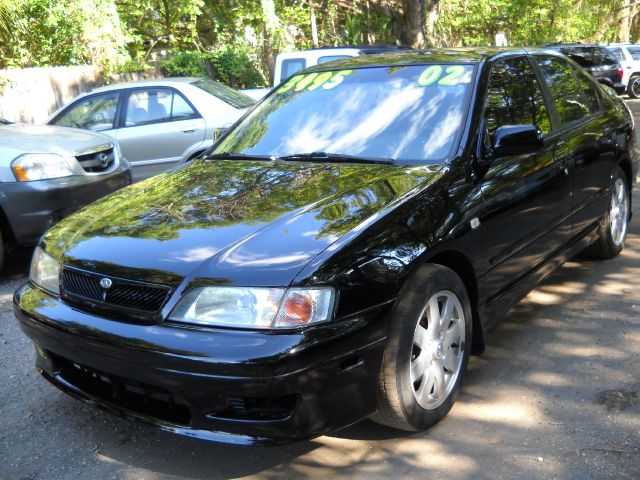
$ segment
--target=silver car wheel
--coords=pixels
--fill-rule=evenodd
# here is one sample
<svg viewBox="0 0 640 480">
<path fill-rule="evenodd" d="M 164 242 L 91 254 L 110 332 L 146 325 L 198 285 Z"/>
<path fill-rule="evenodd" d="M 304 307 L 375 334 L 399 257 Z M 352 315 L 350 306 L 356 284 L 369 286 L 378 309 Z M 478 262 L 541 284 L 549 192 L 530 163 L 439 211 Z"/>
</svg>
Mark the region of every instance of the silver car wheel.
<svg viewBox="0 0 640 480">
<path fill-rule="evenodd" d="M 424 409 L 431 410 L 440 406 L 450 395 L 460 374 L 464 356 L 465 326 L 464 312 L 460 301 L 456 295 L 449 291 L 440 291 L 433 295 L 429 300 L 423 310 L 414 332 L 410 365 L 410 378 L 414 396 L 419 405 Z"/>
<path fill-rule="evenodd" d="M 629 202 L 626 186 L 623 179 L 618 178 L 615 182 L 612 189 L 610 215 L 610 230 L 613 243 L 617 246 L 621 245 L 625 237 L 627 229 Z"/>
</svg>

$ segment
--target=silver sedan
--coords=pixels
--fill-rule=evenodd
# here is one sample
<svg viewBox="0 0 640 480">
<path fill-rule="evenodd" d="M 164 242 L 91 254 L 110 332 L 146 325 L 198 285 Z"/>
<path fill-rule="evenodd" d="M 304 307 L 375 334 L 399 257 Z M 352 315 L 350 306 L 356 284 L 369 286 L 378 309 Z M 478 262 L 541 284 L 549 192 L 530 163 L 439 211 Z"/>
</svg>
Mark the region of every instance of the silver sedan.
<svg viewBox="0 0 640 480">
<path fill-rule="evenodd" d="M 249 97 L 231 88 L 208 79 L 196 78 L 172 78 L 168 79 L 117 84 L 99 88 L 78 97 L 52 115 L 47 123 L 51 125 L 80 128 L 104 133 L 117 140 L 123 156 L 131 163 L 134 180 L 140 180 L 198 156 L 212 145 L 217 135 L 237 120 L 255 101 Z"/>
<path fill-rule="evenodd" d="M 42 234 L 59 220 L 86 205 L 131 183 L 130 165 L 120 157 L 117 145 L 105 135 L 75 129 L 47 126 L 7 125 L 0 118 L 0 200 L 0 271 L 7 247 L 34 246 Z"/>
</svg>

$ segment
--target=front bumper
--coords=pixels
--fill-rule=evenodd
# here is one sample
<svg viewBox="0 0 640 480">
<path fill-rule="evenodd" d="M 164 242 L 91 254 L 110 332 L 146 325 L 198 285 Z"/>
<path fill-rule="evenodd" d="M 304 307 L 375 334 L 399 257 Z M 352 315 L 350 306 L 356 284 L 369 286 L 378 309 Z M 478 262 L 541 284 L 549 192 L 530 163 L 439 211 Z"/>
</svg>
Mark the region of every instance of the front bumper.
<svg viewBox="0 0 640 480">
<path fill-rule="evenodd" d="M 77 398 L 125 416 L 145 421 L 167 431 L 208 440 L 242 444 L 279 443 L 316 436 L 355 423 L 375 411 L 377 378 L 385 342 L 384 307 L 347 320 L 302 331 L 283 333 L 194 328 L 167 324 L 139 325 L 111 320 L 80 311 L 26 283 L 14 296 L 14 310 L 23 330 L 34 342 L 38 353 L 36 363 L 40 372 L 57 387 Z"/>
<path fill-rule="evenodd" d="M 626 85 L 623 83 L 614 83 L 613 85 L 613 89 L 615 90 L 618 95 L 623 95 L 626 91 Z"/>
<path fill-rule="evenodd" d="M 12 234 L 12 239 L 17 246 L 29 246 L 35 244 L 43 233 L 60 220 L 82 207 L 104 196 L 130 184 L 131 178 L 130 168 L 123 162 L 118 168 L 109 174 L 90 176 L 74 176 L 55 179 L 25 182 L 6 182 L 0 183 L 0 205 Z"/>
</svg>

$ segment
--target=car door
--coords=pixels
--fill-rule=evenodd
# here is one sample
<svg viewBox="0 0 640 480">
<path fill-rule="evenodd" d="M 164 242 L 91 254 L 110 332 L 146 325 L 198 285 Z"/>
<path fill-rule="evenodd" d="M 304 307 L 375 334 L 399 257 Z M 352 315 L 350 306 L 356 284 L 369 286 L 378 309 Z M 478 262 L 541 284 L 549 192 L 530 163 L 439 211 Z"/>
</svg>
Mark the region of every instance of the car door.
<svg viewBox="0 0 640 480">
<path fill-rule="evenodd" d="M 118 116 L 121 93 L 117 91 L 111 91 L 83 97 L 73 102 L 49 122 L 50 125 L 85 129 L 104 133 L 114 137 L 117 135 L 115 129 Z"/>
<path fill-rule="evenodd" d="M 144 88 L 130 90 L 127 95 L 117 136 L 123 156 L 131 163 L 134 180 L 139 180 L 158 173 L 176 165 L 202 144 L 205 136 L 205 121 L 190 103 L 178 92 L 170 88 Z"/>
<path fill-rule="evenodd" d="M 561 248 L 570 239 L 571 227 L 569 218 L 571 210 L 571 173 L 568 148 L 552 129 L 556 121 L 533 68 L 526 55 L 496 61 L 491 67 L 487 83 L 487 92 L 484 109 L 484 146 L 480 164 L 487 170 L 479 179 L 486 209 L 482 223 L 484 242 L 482 246 L 487 269 L 480 283 L 483 298 L 487 298 L 489 303 L 498 298 L 520 279 L 540 265 L 555 251 Z M 492 156 L 492 145 L 494 133 L 499 127 L 509 125 L 537 125 L 544 134 L 543 146 L 533 153 L 507 155 L 496 158 Z"/>
<path fill-rule="evenodd" d="M 592 79 L 577 66 L 573 67 L 563 58 L 540 55 L 535 55 L 536 62 L 549 87 L 561 123 L 559 136 L 571 152 L 574 172 L 572 207 L 572 226 L 573 236 L 580 236 L 597 222 L 607 207 L 610 179 L 615 160 L 616 148 L 615 144 L 616 122 L 602 107 L 597 88 Z"/>
</svg>

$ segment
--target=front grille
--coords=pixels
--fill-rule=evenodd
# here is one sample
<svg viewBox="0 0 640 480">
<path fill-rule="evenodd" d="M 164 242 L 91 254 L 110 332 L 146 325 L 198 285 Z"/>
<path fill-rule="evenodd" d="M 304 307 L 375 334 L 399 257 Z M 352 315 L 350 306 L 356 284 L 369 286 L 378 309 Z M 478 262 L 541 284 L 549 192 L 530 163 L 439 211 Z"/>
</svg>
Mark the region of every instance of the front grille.
<svg viewBox="0 0 640 480">
<path fill-rule="evenodd" d="M 171 291 L 170 287 L 107 276 L 66 267 L 63 271 L 61 277 L 61 294 L 63 298 L 71 303 L 86 303 L 87 301 L 101 305 L 145 313 L 157 313 L 161 310 Z M 110 288 L 103 288 L 100 283 L 102 279 L 108 279 L 111 283 Z"/>
<path fill-rule="evenodd" d="M 89 173 L 99 173 L 110 169 L 114 162 L 114 148 L 109 148 L 109 149 L 82 155 L 77 155 L 76 158 L 85 171 Z"/>
</svg>

